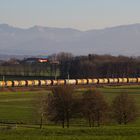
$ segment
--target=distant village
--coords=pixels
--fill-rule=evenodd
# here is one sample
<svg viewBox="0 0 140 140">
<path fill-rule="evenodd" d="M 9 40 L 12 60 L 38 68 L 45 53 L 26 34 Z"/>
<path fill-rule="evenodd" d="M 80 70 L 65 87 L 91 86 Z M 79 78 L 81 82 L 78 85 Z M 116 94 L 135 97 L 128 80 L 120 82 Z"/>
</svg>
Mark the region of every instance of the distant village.
<svg viewBox="0 0 140 140">
<path fill-rule="evenodd" d="M 28 57 L 21 60 L 16 58 L 11 58 L 8 60 L 0 60 L 0 65 L 13 65 L 16 64 L 14 65 L 21 64 L 33 64 L 42 63 L 55 64 L 59 64 L 60 62 L 56 59 L 54 59 L 46 57 Z"/>
</svg>

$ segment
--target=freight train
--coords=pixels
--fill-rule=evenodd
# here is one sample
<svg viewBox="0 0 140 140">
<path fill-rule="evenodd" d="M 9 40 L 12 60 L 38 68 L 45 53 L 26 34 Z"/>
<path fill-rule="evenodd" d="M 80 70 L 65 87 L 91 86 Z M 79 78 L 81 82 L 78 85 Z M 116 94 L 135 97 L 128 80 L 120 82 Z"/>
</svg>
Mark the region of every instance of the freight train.
<svg viewBox="0 0 140 140">
<path fill-rule="evenodd" d="M 51 86 L 68 85 L 100 85 L 104 84 L 108 85 L 119 84 L 136 84 L 140 83 L 140 78 L 96 78 L 92 79 L 66 79 L 50 80 L 23 80 L 15 81 L 17 80 L 11 81 L 0 81 L 0 87 L 32 87 L 37 86 L 35 87 L 40 86 Z"/>
</svg>

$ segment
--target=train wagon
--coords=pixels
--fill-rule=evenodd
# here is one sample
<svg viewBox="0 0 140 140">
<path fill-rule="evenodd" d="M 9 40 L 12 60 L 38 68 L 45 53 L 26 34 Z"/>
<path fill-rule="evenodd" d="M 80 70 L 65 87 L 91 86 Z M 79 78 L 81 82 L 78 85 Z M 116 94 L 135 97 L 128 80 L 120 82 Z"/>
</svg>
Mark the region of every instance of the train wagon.
<svg viewBox="0 0 140 140">
<path fill-rule="evenodd" d="M 128 78 L 128 83 L 137 83 L 138 79 L 136 78 Z"/>
<path fill-rule="evenodd" d="M 57 85 L 65 85 L 65 80 L 57 80 Z"/>
<path fill-rule="evenodd" d="M 40 80 L 40 86 L 45 86 L 46 85 L 46 81 L 44 80 Z"/>
<path fill-rule="evenodd" d="M 34 81 L 32 80 L 27 80 L 27 86 L 33 86 L 34 85 Z"/>
<path fill-rule="evenodd" d="M 140 83 L 140 78 L 137 78 L 137 82 Z"/>
<path fill-rule="evenodd" d="M 98 83 L 98 79 L 87 79 L 87 83 L 90 84 L 97 84 Z"/>
<path fill-rule="evenodd" d="M 35 86 L 39 86 L 40 85 L 40 81 L 38 80 L 33 80 L 33 85 Z"/>
<path fill-rule="evenodd" d="M 98 79 L 98 84 L 104 84 L 104 80 L 102 79 Z"/>
<path fill-rule="evenodd" d="M 18 87 L 20 83 L 19 81 L 13 81 L 13 87 Z"/>
<path fill-rule="evenodd" d="M 101 84 L 107 84 L 108 83 L 108 79 L 106 78 L 100 78 L 99 80 L 98 78 L 98 83 Z"/>
<path fill-rule="evenodd" d="M 128 78 L 122 78 L 122 82 L 125 83 L 129 82 L 128 81 Z"/>
<path fill-rule="evenodd" d="M 93 80 L 93 84 L 98 84 L 98 79 L 91 79 Z"/>
<path fill-rule="evenodd" d="M 119 79 L 118 78 L 114 78 L 114 83 L 118 83 L 119 81 Z"/>
<path fill-rule="evenodd" d="M 79 85 L 84 85 L 88 83 L 87 79 L 76 79 L 76 84 Z"/>
<path fill-rule="evenodd" d="M 117 84 L 119 81 L 119 79 L 117 78 L 110 78 L 108 79 L 110 84 Z"/>
<path fill-rule="evenodd" d="M 27 86 L 27 82 L 25 80 L 21 80 L 20 82 L 19 80 L 19 86 L 23 87 L 26 86 Z"/>
<path fill-rule="evenodd" d="M 13 81 L 6 81 L 6 82 L 5 86 L 8 87 L 12 87 L 13 85 Z"/>
<path fill-rule="evenodd" d="M 6 84 L 5 81 L 0 81 L 0 87 L 5 87 Z"/>
<path fill-rule="evenodd" d="M 53 81 L 55 85 L 56 83 L 57 85 L 57 80 L 46 80 L 46 86 L 50 86 L 53 85 Z"/>
<path fill-rule="evenodd" d="M 123 78 L 118 78 L 118 83 L 123 83 Z"/>
<path fill-rule="evenodd" d="M 76 79 L 66 79 L 66 82 L 65 80 L 66 85 L 76 85 Z"/>
<path fill-rule="evenodd" d="M 107 79 L 109 80 L 109 84 L 110 84 L 114 83 L 114 79 L 112 78 Z"/>
<path fill-rule="evenodd" d="M 87 79 L 88 84 L 93 84 L 93 80 L 91 79 Z"/>
</svg>

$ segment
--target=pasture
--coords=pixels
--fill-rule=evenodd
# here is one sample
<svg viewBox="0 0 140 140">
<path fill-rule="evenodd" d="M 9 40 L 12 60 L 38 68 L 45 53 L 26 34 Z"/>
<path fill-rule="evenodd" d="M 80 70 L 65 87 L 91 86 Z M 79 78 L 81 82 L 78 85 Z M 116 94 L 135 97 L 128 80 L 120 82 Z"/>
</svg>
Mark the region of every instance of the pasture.
<svg viewBox="0 0 140 140">
<path fill-rule="evenodd" d="M 73 120 L 73 121 L 70 128 L 68 129 L 66 128 L 64 129 L 60 127 L 62 126 L 51 124 L 44 125 L 43 129 L 41 130 L 39 129 L 39 125 L 37 125 L 39 120 L 39 116 L 36 113 L 36 103 L 35 101 L 39 94 L 43 93 L 47 93 L 50 91 L 47 91 L 43 89 L 44 90 L 38 91 L 13 92 L 1 92 L 0 95 L 0 139 L 7 140 L 13 140 L 17 139 L 26 140 L 24 139 L 31 140 L 46 140 L 44 139 L 51 140 L 58 140 L 62 139 L 75 140 L 90 140 L 92 139 L 97 140 L 101 139 L 102 140 L 113 140 L 111 139 L 120 140 L 127 140 L 136 139 L 136 140 L 140 139 L 140 117 L 134 122 L 125 126 L 124 125 L 112 124 L 111 123 L 101 126 L 102 127 L 89 128 L 87 123 L 85 121 L 77 120 Z M 135 98 L 138 109 L 139 111 L 140 109 L 140 86 L 125 86 L 113 87 L 115 86 L 110 87 L 106 86 L 107 87 L 98 88 L 104 95 L 108 102 L 109 103 L 111 103 L 112 99 L 118 94 L 124 91 L 126 91 L 132 96 Z M 85 89 L 77 89 L 75 93 L 75 94 L 79 94 L 83 93 Z"/>
</svg>

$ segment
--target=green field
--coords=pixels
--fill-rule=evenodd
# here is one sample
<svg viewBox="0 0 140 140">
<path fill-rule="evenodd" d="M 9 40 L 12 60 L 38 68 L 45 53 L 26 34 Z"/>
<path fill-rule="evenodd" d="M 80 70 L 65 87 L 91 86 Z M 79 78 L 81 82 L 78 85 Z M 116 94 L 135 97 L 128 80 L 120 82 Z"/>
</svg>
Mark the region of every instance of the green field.
<svg viewBox="0 0 140 140">
<path fill-rule="evenodd" d="M 41 130 L 39 129 L 39 125 L 37 125 L 39 118 L 35 112 L 36 112 L 36 103 L 35 101 L 39 94 L 43 93 L 47 93 L 48 91 L 32 91 L 28 92 L 1 92 L 0 95 L 0 120 L 1 124 L 0 129 L 0 140 L 19 140 L 17 139 L 26 140 L 46 140 L 44 139 L 51 140 L 62 140 L 66 139 L 71 140 L 89 140 L 93 139 L 98 140 L 113 140 L 111 139 L 120 140 L 130 140 L 134 139 L 139 140 L 140 138 L 140 117 L 134 122 L 126 126 L 109 123 L 98 128 L 98 127 L 93 128 L 89 128 L 87 123 L 83 121 L 79 120 L 75 122 L 78 124 L 74 125 L 72 122 L 72 126 L 68 129 L 64 128 L 66 129 L 61 128 L 61 126 L 55 126 L 52 124 L 44 125 L 43 129 Z M 120 93 L 124 91 L 126 91 L 132 96 L 135 98 L 138 108 L 139 111 L 140 109 L 140 87 L 138 86 L 122 86 L 118 87 L 107 87 L 99 88 L 99 90 L 103 92 L 104 95 L 108 102 L 109 104 L 115 96 Z M 80 89 L 75 92 L 75 94 L 83 93 L 84 89 Z M 9 123 L 8 125 L 3 123 Z"/>
<path fill-rule="evenodd" d="M 139 127 L 133 127 L 127 126 L 129 127 L 118 126 L 114 127 L 110 126 L 109 127 L 93 128 L 89 128 L 85 127 L 81 128 L 77 127 L 67 129 L 63 129 L 58 127 L 48 127 L 42 130 L 30 128 L 21 128 L 21 127 L 16 129 L 10 130 L 5 129 L 1 129 L 0 138 L 0 139 L 7 140 L 7 139 L 10 140 L 32 140 L 67 140 L 65 139 L 72 140 L 89 140 L 93 139 L 98 140 L 113 140 L 130 140 L 134 139 L 135 140 L 139 140 L 140 136 L 140 132 Z"/>
</svg>

